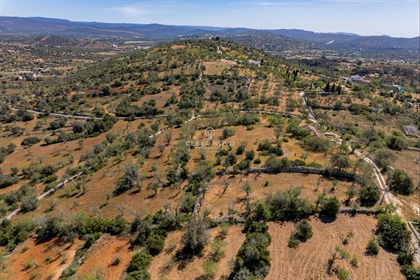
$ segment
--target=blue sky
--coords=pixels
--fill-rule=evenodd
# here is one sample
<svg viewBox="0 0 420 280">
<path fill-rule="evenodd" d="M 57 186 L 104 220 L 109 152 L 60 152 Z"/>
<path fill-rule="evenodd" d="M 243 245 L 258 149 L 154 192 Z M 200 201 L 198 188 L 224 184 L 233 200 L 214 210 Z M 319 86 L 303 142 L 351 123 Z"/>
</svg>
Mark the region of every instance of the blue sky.
<svg viewBox="0 0 420 280">
<path fill-rule="evenodd" d="M 263 29 L 297 28 L 319 32 L 348 32 L 363 35 L 390 35 L 396 37 L 414 37 L 419 36 L 419 0 L 241 0 L 159 0 L 126 1 L 68 0 L 0 0 L 0 14 L 4 16 L 20 16 L 25 17 L 36 16 L 60 18 L 78 21 L 120 22 L 133 23 L 155 23 L 181 25 L 200 25 L 230 27 L 245 27 Z"/>
</svg>

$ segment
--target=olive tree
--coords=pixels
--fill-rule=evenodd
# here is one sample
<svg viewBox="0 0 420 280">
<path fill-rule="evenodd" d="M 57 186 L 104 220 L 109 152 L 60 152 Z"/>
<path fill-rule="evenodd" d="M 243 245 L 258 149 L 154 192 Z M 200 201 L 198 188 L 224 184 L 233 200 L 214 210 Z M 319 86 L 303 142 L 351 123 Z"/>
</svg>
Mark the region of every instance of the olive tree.
<svg viewBox="0 0 420 280">
<path fill-rule="evenodd" d="M 186 250 L 190 251 L 195 254 L 200 253 L 204 247 L 204 246 L 208 244 L 210 239 L 210 235 L 208 231 L 209 225 L 204 221 L 195 216 L 190 221 L 187 225 L 184 233 L 182 237 L 182 241 L 184 245 Z"/>
</svg>

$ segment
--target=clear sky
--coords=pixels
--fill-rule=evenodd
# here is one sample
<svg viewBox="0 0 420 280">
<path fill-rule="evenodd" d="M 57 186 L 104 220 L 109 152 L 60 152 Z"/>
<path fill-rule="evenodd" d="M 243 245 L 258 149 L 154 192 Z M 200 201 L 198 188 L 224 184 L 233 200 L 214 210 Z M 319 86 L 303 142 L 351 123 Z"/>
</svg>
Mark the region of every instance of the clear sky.
<svg viewBox="0 0 420 280">
<path fill-rule="evenodd" d="M 17 16 L 26 17 L 35 16 L 59 18 L 75 21 L 87 21 L 137 23 L 156 23 L 178 25 L 199 25 L 227 27 L 245 27 L 261 29 L 273 29 L 290 28 L 303 29 L 318 32 L 343 32 L 356 33 L 362 35 L 389 35 L 395 37 L 414 37 L 419 36 L 419 0 L 235 0 L 143 0 L 139 1 L 87 0 L 0 0 L 0 14 L 4 16 Z"/>
</svg>

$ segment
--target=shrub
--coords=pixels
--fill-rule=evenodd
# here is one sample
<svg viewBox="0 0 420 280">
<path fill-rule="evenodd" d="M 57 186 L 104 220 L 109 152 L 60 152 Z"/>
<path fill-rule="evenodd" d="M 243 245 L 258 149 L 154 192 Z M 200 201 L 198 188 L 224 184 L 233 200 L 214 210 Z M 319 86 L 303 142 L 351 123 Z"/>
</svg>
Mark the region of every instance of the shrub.
<svg viewBox="0 0 420 280">
<path fill-rule="evenodd" d="M 409 254 L 408 252 L 402 252 L 398 254 L 397 258 L 397 262 L 402 266 L 408 265 L 412 265 L 414 258 L 413 254 Z"/>
<path fill-rule="evenodd" d="M 84 248 L 86 249 L 90 248 L 100 237 L 101 235 L 100 231 L 99 233 L 91 234 L 86 234 L 83 238 L 85 241 Z"/>
<path fill-rule="evenodd" d="M 232 279 L 257 279 L 264 278 L 268 273 L 270 269 L 270 259 L 269 252 L 267 248 L 271 242 L 271 238 L 268 232 L 268 228 L 265 224 L 261 224 L 256 222 L 251 222 L 251 224 L 247 225 L 248 231 L 244 242 L 238 252 L 238 254 L 233 264 Z"/>
<path fill-rule="evenodd" d="M 225 239 L 229 229 L 230 225 L 230 224 L 226 222 L 222 222 L 219 226 L 220 228 L 218 236 L 219 239 Z"/>
<path fill-rule="evenodd" d="M 404 138 L 398 136 L 392 135 L 386 138 L 386 144 L 388 147 L 389 148 L 393 150 L 398 150 L 400 151 L 406 149 L 408 146 Z"/>
<path fill-rule="evenodd" d="M 350 261 L 351 266 L 354 267 L 358 267 L 359 265 L 359 260 L 358 256 L 353 256 Z"/>
<path fill-rule="evenodd" d="M 217 269 L 218 263 L 212 260 L 207 260 L 203 262 L 202 267 L 208 277 L 213 278 Z"/>
<path fill-rule="evenodd" d="M 140 270 L 132 272 L 129 273 L 125 279 L 126 280 L 149 280 L 151 279 L 151 275 L 150 274 L 147 270 L 143 269 L 145 270 Z"/>
<path fill-rule="evenodd" d="M 360 190 L 359 191 L 359 197 L 361 204 L 365 205 L 368 204 L 374 204 L 379 199 L 381 192 L 378 186 L 374 185 L 365 185 L 367 186 L 362 186 Z"/>
<path fill-rule="evenodd" d="M 223 247 L 227 245 L 228 243 L 220 239 L 216 239 L 212 244 L 211 242 L 211 257 L 213 260 L 218 262 L 219 261 L 225 256 L 225 252 L 223 251 Z"/>
<path fill-rule="evenodd" d="M 376 231 L 380 244 L 392 250 L 401 250 L 408 247 L 411 239 L 411 235 L 406 223 L 402 221 L 398 215 L 394 215 L 387 213 L 379 215 Z"/>
<path fill-rule="evenodd" d="M 289 239 L 288 243 L 288 247 L 291 248 L 297 248 L 300 242 L 296 237 L 294 234 L 292 234 Z"/>
<path fill-rule="evenodd" d="M 305 165 L 308 167 L 319 169 L 323 168 L 323 165 L 317 162 L 311 162 Z"/>
<path fill-rule="evenodd" d="M 387 148 L 382 148 L 377 150 L 376 150 L 373 155 L 375 163 L 379 166 L 386 169 L 388 166 L 396 160 L 396 154 L 391 150 Z"/>
<path fill-rule="evenodd" d="M 54 130 L 64 127 L 66 125 L 67 119 L 65 118 L 59 118 L 55 120 L 50 123 L 49 128 L 50 130 Z"/>
<path fill-rule="evenodd" d="M 296 224 L 296 232 L 295 236 L 301 241 L 304 242 L 311 238 L 313 235 L 313 231 L 311 226 L 307 220 L 305 219 Z"/>
<path fill-rule="evenodd" d="M 408 175 L 407 173 L 400 169 L 394 169 L 396 170 L 391 170 L 388 175 L 388 182 L 391 189 L 391 190 L 404 195 L 410 195 L 410 194 L 414 193 L 414 185 L 412 180 Z"/>
<path fill-rule="evenodd" d="M 323 200 L 321 207 L 321 214 L 328 215 L 326 216 L 336 217 L 340 210 L 340 204 L 339 200 L 335 197 L 330 197 L 332 198 L 327 198 Z"/>
<path fill-rule="evenodd" d="M 24 139 L 21 143 L 22 146 L 31 146 L 36 144 L 40 142 L 41 140 L 40 138 L 33 136 L 29 137 L 28 137 Z"/>
<path fill-rule="evenodd" d="M 265 222 L 270 220 L 271 218 L 271 214 L 270 210 L 267 206 L 267 204 L 262 201 L 257 201 L 255 205 L 255 208 L 253 212 L 253 219 L 256 221 L 263 221 Z"/>
<path fill-rule="evenodd" d="M 8 187 L 19 182 L 20 180 L 18 176 L 12 176 L 8 174 L 0 174 L 0 189 Z"/>
<path fill-rule="evenodd" d="M 307 131 L 297 126 L 299 125 L 294 122 L 291 122 L 286 128 L 286 132 L 292 134 L 292 137 L 294 137 L 298 139 L 301 139 L 309 135 L 310 133 Z"/>
<path fill-rule="evenodd" d="M 231 153 L 229 153 L 227 157 L 226 156 L 224 166 L 226 167 L 231 166 L 235 164 L 236 164 L 237 160 L 237 158 L 235 154 Z"/>
<path fill-rule="evenodd" d="M 320 152 L 327 152 L 329 149 L 331 144 L 329 139 L 325 138 L 321 138 L 316 136 L 311 136 L 305 139 L 304 140 L 304 144 L 307 149 L 311 151 Z"/>
<path fill-rule="evenodd" d="M 188 224 L 184 233 L 182 237 L 182 241 L 186 249 L 191 252 L 195 254 L 199 253 L 210 240 L 210 236 L 208 232 L 208 224 L 203 220 L 198 219 L 197 217 L 193 217 Z"/>
<path fill-rule="evenodd" d="M 238 148 L 237 149 L 235 153 L 237 154 L 235 155 L 242 155 L 245 151 L 246 145 L 247 147 L 247 142 L 242 142 Z"/>
<path fill-rule="evenodd" d="M 378 255 L 380 249 L 375 237 L 372 237 L 368 242 L 368 243 L 366 247 L 366 253 L 370 255 Z"/>
<path fill-rule="evenodd" d="M 142 252 L 134 254 L 132 257 L 128 267 L 127 270 L 128 273 L 136 271 L 139 271 L 146 270 L 148 266 L 149 266 L 153 259 L 153 256 L 148 253 L 149 252 L 143 251 Z M 135 279 L 137 278 L 132 278 Z"/>
<path fill-rule="evenodd" d="M 153 256 L 155 256 L 162 252 L 163 249 L 165 244 L 165 240 L 166 236 L 161 235 L 157 234 L 151 234 L 148 238 L 146 242 L 147 249 L 148 249 L 150 254 Z"/>
<path fill-rule="evenodd" d="M 403 275 L 404 274 L 407 280 L 419 280 L 420 278 L 420 267 L 415 267 L 411 265 L 405 265 L 401 267 L 401 271 Z"/>
<path fill-rule="evenodd" d="M 240 161 L 238 164 L 234 166 L 234 170 L 238 170 L 240 171 L 249 169 L 250 167 L 251 162 L 250 161 L 245 159 L 245 160 Z"/>
<path fill-rule="evenodd" d="M 246 151 L 245 155 L 245 159 L 252 161 L 255 157 L 255 153 L 254 150 L 248 150 L 250 151 Z M 255 164 L 255 161 L 254 162 Z"/>
<path fill-rule="evenodd" d="M 187 192 L 181 197 L 180 204 L 180 211 L 183 213 L 192 213 L 194 209 L 196 200 L 194 196 L 191 192 Z"/>
<path fill-rule="evenodd" d="M 23 212 L 27 212 L 35 210 L 38 206 L 39 205 L 39 201 L 36 195 L 37 194 L 33 194 L 22 198 L 21 205 L 21 211 Z"/>
<path fill-rule="evenodd" d="M 340 280 L 346 280 L 350 279 L 351 274 L 350 273 L 350 272 L 342 268 L 339 268 L 337 272 L 337 276 L 339 279 Z"/>
<path fill-rule="evenodd" d="M 222 139 L 227 139 L 227 138 L 235 135 L 235 129 L 233 128 L 224 128 L 222 132 Z"/>
<path fill-rule="evenodd" d="M 46 184 L 52 183 L 53 182 L 57 180 L 58 178 L 58 176 L 54 174 L 55 175 L 51 175 L 45 178 L 44 181 Z"/>
<path fill-rule="evenodd" d="M 276 221 L 281 221 L 292 220 L 300 218 L 305 218 L 314 213 L 315 209 L 314 205 L 309 202 L 308 200 L 300 198 L 301 190 L 300 188 L 293 188 L 286 191 L 282 191 L 280 190 L 273 194 L 273 193 L 267 195 L 266 202 L 272 216 L 272 219 Z"/>
</svg>

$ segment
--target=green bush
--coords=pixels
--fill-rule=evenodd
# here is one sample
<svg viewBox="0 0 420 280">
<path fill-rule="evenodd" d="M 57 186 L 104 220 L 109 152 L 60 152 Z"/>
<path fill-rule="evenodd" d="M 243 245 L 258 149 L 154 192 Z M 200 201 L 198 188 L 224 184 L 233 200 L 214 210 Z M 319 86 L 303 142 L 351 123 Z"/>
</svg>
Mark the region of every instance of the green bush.
<svg viewBox="0 0 420 280">
<path fill-rule="evenodd" d="M 151 255 L 154 256 L 155 256 L 162 252 L 163 248 L 164 248 L 166 236 L 161 235 L 157 234 L 151 234 L 148 238 L 146 242 L 146 247 Z"/>
<path fill-rule="evenodd" d="M 406 149 L 408 146 L 406 141 L 401 137 L 393 135 L 390 136 L 385 139 L 387 147 L 393 150 L 398 150 L 400 151 Z"/>
<path fill-rule="evenodd" d="M 27 212 L 35 210 L 38 206 L 39 205 L 39 201 L 36 195 L 37 194 L 31 194 L 33 195 L 26 196 L 22 198 L 21 203 L 21 211 L 23 212 Z"/>
<path fill-rule="evenodd" d="M 212 260 L 207 260 L 203 262 L 202 267 L 208 277 L 212 278 L 214 277 L 217 270 L 218 263 Z"/>
<path fill-rule="evenodd" d="M 128 267 L 127 270 L 128 273 L 132 272 L 137 271 L 147 270 L 148 265 L 149 266 L 153 259 L 153 256 L 148 253 L 149 252 L 143 251 L 133 255 L 130 262 Z"/>
<path fill-rule="evenodd" d="M 280 190 L 274 193 L 267 194 L 266 203 L 271 213 L 273 220 L 278 221 L 294 220 L 296 219 L 305 218 L 315 213 L 315 206 L 305 199 L 299 198 L 301 192 L 301 188 L 294 188 L 284 191 Z"/>
<path fill-rule="evenodd" d="M 397 258 L 397 262 L 402 266 L 408 265 L 412 265 L 414 258 L 413 254 L 409 254 L 406 252 L 402 252 L 398 254 Z"/>
<path fill-rule="evenodd" d="M 322 138 L 315 136 L 311 136 L 309 137 L 304 139 L 304 145 L 308 150 L 316 152 L 327 152 L 329 149 L 331 145 L 331 144 L 330 140 L 326 138 Z"/>
<path fill-rule="evenodd" d="M 394 250 L 403 250 L 404 248 L 408 248 L 411 238 L 411 234 L 405 222 L 403 222 L 399 216 L 387 213 L 379 215 L 376 231 L 378 238 L 379 243 L 389 249 Z"/>
<path fill-rule="evenodd" d="M 321 214 L 332 217 L 336 217 L 340 210 L 340 204 L 339 200 L 335 197 L 330 197 L 332 198 L 328 198 L 324 199 L 321 205 Z"/>
<path fill-rule="evenodd" d="M 367 186 L 362 186 L 359 191 L 359 198 L 362 205 L 367 205 L 376 203 L 380 197 L 381 193 L 381 192 L 378 186 L 374 185 L 365 185 Z"/>
<path fill-rule="evenodd" d="M 40 142 L 41 140 L 40 138 L 33 136 L 29 137 L 28 137 L 24 139 L 21 143 L 22 146 L 31 146 L 36 144 Z"/>
<path fill-rule="evenodd" d="M 151 278 L 151 277 L 150 273 L 146 270 L 145 269 L 143 270 L 134 271 L 129 273 L 125 279 L 126 280 L 150 280 Z"/>
<path fill-rule="evenodd" d="M 245 159 L 245 160 L 240 161 L 237 165 L 234 166 L 234 170 L 236 171 L 237 170 L 241 171 L 246 170 L 250 168 L 251 163 L 250 161 Z"/>
<path fill-rule="evenodd" d="M 99 233 L 90 234 L 86 234 L 83 238 L 85 241 L 84 248 L 87 249 L 91 247 L 101 236 L 101 235 L 100 231 Z"/>
<path fill-rule="evenodd" d="M 407 195 L 414 193 L 414 185 L 412 180 L 409 175 L 402 170 L 400 169 L 394 169 L 396 170 L 391 170 L 388 175 L 388 182 L 391 190 L 400 194 Z"/>
<path fill-rule="evenodd" d="M 180 202 L 180 211 L 183 213 L 192 213 L 194 209 L 195 205 L 196 198 L 194 196 L 191 192 L 187 192 L 181 197 Z"/>
<path fill-rule="evenodd" d="M 261 221 L 267 222 L 268 221 L 271 219 L 271 214 L 270 210 L 267 206 L 263 201 L 257 201 L 255 205 L 255 207 L 253 211 L 253 220 L 260 222 Z"/>
<path fill-rule="evenodd" d="M 369 241 L 366 247 L 366 253 L 370 255 L 378 255 L 380 249 L 375 237 L 372 237 Z"/>
<path fill-rule="evenodd" d="M 252 279 L 263 278 L 268 274 L 271 265 L 270 263 L 271 259 L 267 248 L 271 242 L 271 238 L 268 232 L 268 228 L 265 224 L 261 224 L 256 222 L 251 222 L 251 224 L 247 226 L 248 230 L 245 240 L 238 252 L 236 259 L 234 261 L 233 266 L 232 279 L 241 279 L 241 276 L 246 268 L 247 277 L 242 279 Z"/>
<path fill-rule="evenodd" d="M 308 167 L 319 169 L 323 168 L 323 165 L 317 162 L 311 162 L 305 165 Z"/>
<path fill-rule="evenodd" d="M 339 280 L 349 280 L 351 275 L 351 273 L 343 268 L 339 268 L 337 272 L 337 276 Z"/>
<path fill-rule="evenodd" d="M 58 176 L 54 174 L 55 175 L 51 175 L 47 177 L 44 179 L 44 183 L 47 184 L 54 182 L 58 179 Z"/>
<path fill-rule="evenodd" d="M 313 231 L 311 226 L 308 221 L 309 220 L 304 219 L 296 224 L 295 229 L 296 227 L 296 233 L 295 235 L 300 241 L 305 242 L 313 236 Z"/>
<path fill-rule="evenodd" d="M 18 176 L 12 176 L 9 174 L 0 174 L 0 189 L 8 187 L 19 182 L 20 180 Z"/>
<path fill-rule="evenodd" d="M 292 234 L 289 239 L 288 243 L 288 247 L 291 248 L 297 248 L 300 242 L 295 236 L 296 235 Z"/>
<path fill-rule="evenodd" d="M 406 279 L 409 280 L 419 280 L 420 278 L 420 267 L 415 267 L 411 265 L 403 265 L 401 269 L 402 274 L 405 275 Z"/>
</svg>

